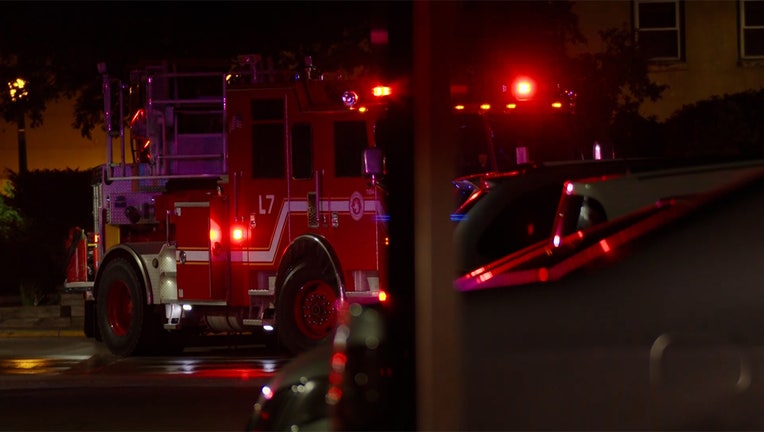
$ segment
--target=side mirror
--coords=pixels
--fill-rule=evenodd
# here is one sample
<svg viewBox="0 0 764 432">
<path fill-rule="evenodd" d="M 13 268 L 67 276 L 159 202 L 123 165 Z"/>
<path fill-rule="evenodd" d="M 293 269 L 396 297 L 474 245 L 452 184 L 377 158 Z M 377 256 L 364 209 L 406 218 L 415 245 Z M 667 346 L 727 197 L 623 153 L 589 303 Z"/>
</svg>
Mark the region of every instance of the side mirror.
<svg viewBox="0 0 764 432">
<path fill-rule="evenodd" d="M 370 177 L 373 179 L 377 179 L 385 174 L 385 160 L 383 152 L 381 149 L 375 147 L 365 149 L 363 153 L 363 172 L 365 177 Z"/>
</svg>

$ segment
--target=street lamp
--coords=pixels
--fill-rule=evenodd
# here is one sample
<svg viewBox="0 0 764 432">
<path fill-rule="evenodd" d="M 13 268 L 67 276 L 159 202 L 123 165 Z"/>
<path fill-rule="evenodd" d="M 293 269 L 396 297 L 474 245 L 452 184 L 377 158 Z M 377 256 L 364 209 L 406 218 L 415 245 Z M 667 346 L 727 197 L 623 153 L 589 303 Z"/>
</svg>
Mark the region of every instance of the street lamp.
<svg viewBox="0 0 764 432">
<path fill-rule="evenodd" d="M 18 147 L 19 169 L 19 173 L 26 172 L 27 170 L 27 159 L 25 133 L 25 112 L 22 102 L 28 96 L 27 83 L 24 79 L 18 78 L 14 81 L 8 83 L 11 101 L 18 105 L 16 106 L 18 114 L 17 120 L 18 130 Z"/>
</svg>

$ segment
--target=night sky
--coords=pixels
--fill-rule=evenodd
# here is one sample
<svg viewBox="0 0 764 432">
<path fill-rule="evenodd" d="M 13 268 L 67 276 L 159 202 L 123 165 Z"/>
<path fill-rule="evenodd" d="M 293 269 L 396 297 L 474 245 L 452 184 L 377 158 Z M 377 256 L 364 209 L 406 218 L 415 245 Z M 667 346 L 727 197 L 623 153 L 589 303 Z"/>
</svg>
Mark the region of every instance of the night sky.
<svg viewBox="0 0 764 432">
<path fill-rule="evenodd" d="M 105 61 L 112 64 L 133 63 L 149 59 L 164 59 L 181 57 L 225 58 L 244 53 L 259 53 L 293 49 L 315 42 L 324 42 L 340 39 L 344 28 L 385 18 L 379 10 L 381 3 L 356 1 L 338 2 L 259 1 L 249 2 L 154 2 L 147 1 L 127 2 L 32 2 L 0 2 L 0 52 L 23 52 L 29 55 L 39 55 L 55 51 L 86 62 Z"/>
<path fill-rule="evenodd" d="M 111 75 L 126 79 L 129 69 L 139 63 L 157 60 L 191 59 L 226 60 L 241 54 L 272 54 L 282 50 L 308 55 L 316 42 L 324 46 L 342 39 L 343 31 L 349 28 L 363 29 L 384 24 L 390 15 L 385 2 L 355 1 L 332 2 L 316 1 L 153 2 L 149 1 L 117 2 L 109 1 L 87 2 L 42 1 L 4 2 L 0 3 L 0 60 L 5 60 L 16 54 L 21 62 L 50 57 L 60 66 L 67 66 L 69 75 L 82 82 L 101 82 L 95 65 L 105 62 Z M 71 127 L 73 116 L 70 105 L 51 102 L 44 114 L 44 126 L 35 128 L 27 127 L 28 169 L 86 169 L 104 162 L 104 133 L 97 127 L 91 140 L 82 138 L 79 132 Z M 0 121 L 0 170 L 18 168 L 16 126 Z M 331 67 L 320 60 L 315 58 L 317 65 Z"/>
</svg>

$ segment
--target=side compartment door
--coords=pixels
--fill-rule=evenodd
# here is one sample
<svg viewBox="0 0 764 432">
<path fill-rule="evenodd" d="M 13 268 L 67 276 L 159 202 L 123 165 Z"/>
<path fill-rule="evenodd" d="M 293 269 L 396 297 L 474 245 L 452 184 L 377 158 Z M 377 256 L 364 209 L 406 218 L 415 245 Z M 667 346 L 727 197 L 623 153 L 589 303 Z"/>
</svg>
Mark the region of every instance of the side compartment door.
<svg viewBox="0 0 764 432">
<path fill-rule="evenodd" d="M 219 280 L 213 285 L 213 261 L 220 261 L 216 258 L 225 253 L 224 242 L 224 228 L 211 218 L 211 207 L 209 202 L 176 202 L 172 218 L 175 227 L 178 297 L 180 301 L 188 301 L 197 300 L 206 301 L 218 299 L 222 296 L 219 292 L 222 288 Z M 215 280 L 221 276 L 218 270 Z M 212 290 L 215 285 L 219 286 L 217 290 Z"/>
</svg>

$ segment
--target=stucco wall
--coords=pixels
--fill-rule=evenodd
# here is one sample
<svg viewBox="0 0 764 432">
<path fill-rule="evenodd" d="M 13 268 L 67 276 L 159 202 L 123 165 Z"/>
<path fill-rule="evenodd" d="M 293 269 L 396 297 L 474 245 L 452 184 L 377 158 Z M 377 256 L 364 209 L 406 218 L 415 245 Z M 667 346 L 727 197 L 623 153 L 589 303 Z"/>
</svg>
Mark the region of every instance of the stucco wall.
<svg viewBox="0 0 764 432">
<path fill-rule="evenodd" d="M 684 5 L 685 27 L 685 62 L 652 66 L 650 75 L 655 82 L 669 85 L 661 100 L 654 103 L 646 102 L 641 109 L 644 115 L 654 115 L 662 120 L 684 105 L 718 95 L 741 92 L 750 89 L 764 88 L 764 62 L 741 62 L 739 58 L 738 31 L 738 2 L 729 0 L 713 1 L 686 1 Z M 599 30 L 611 27 L 619 27 L 625 24 L 631 26 L 633 2 L 629 1 L 583 1 L 575 3 L 573 11 L 578 15 L 581 30 L 589 40 L 588 46 L 571 47 L 573 52 L 589 49 L 598 52 L 602 47 L 598 34 Z"/>
</svg>

